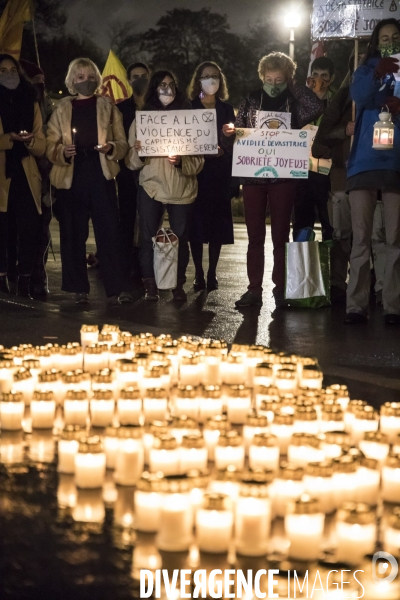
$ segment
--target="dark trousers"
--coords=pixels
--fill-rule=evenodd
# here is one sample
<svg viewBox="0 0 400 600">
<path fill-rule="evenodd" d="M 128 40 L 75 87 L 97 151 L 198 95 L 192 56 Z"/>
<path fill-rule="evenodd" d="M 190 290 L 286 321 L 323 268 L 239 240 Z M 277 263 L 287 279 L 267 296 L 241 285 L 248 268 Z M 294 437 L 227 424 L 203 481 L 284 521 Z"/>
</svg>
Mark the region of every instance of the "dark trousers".
<svg viewBox="0 0 400 600">
<path fill-rule="evenodd" d="M 294 215 L 293 232 L 295 233 L 300 230 L 308 227 L 312 229 L 314 228 L 316 217 L 316 210 L 321 224 L 323 240 L 331 240 L 333 231 L 329 218 L 328 209 L 328 202 L 330 190 L 330 177 L 310 171 L 308 179 L 300 182 L 298 186 L 294 209 Z"/>
<path fill-rule="evenodd" d="M 121 239 L 121 248 L 123 256 L 127 263 L 127 267 L 130 271 L 137 265 L 134 265 L 134 235 L 137 206 L 138 181 L 137 172 L 131 170 L 121 165 L 121 170 L 117 177 L 118 199 Z"/>
<path fill-rule="evenodd" d="M 33 270 L 37 251 L 40 233 L 40 224 L 41 220 L 24 171 L 22 164 L 17 173 L 11 180 L 8 198 L 8 207 L 6 213 L 0 213 L 0 272 L 5 274 L 8 270 L 8 247 L 9 231 L 10 227 L 16 232 L 17 244 L 16 259 L 18 263 L 18 273 L 22 275 L 31 275 Z"/>
<path fill-rule="evenodd" d="M 139 221 L 141 236 L 141 242 L 139 256 L 143 279 L 154 278 L 153 253 L 153 244 L 152 239 L 156 234 L 160 226 L 166 208 L 168 212 L 170 225 L 172 230 L 179 239 L 178 262 L 178 282 L 183 284 L 186 280 L 186 270 L 189 260 L 189 247 L 188 243 L 190 224 L 190 218 L 192 210 L 192 204 L 164 204 L 150 197 L 141 186 L 139 186 L 138 199 Z"/>
<path fill-rule="evenodd" d="M 286 182 L 282 183 L 267 183 L 263 185 L 243 185 L 243 194 L 246 225 L 249 238 L 247 256 L 247 270 L 249 281 L 248 290 L 259 296 L 262 292 L 262 285 L 265 261 L 264 252 L 266 232 L 266 223 L 265 225 L 267 207 L 269 203 L 271 222 L 271 232 L 273 245 L 274 261 L 272 276 L 272 280 L 277 290 L 283 290 L 285 282 L 285 245 L 289 240 L 291 213 L 296 195 L 297 182 Z"/>
<path fill-rule="evenodd" d="M 87 272 L 86 255 L 86 243 L 89 233 L 89 218 L 92 220 L 102 276 L 107 297 L 118 295 L 123 291 L 129 291 L 130 284 L 121 259 L 119 220 L 115 180 L 107 181 L 103 174 L 98 153 L 94 151 L 87 156 L 76 156 L 72 186 L 69 190 L 58 190 L 56 204 L 60 230 L 60 245 L 62 265 L 62 291 L 88 294 L 90 290 Z"/>
</svg>

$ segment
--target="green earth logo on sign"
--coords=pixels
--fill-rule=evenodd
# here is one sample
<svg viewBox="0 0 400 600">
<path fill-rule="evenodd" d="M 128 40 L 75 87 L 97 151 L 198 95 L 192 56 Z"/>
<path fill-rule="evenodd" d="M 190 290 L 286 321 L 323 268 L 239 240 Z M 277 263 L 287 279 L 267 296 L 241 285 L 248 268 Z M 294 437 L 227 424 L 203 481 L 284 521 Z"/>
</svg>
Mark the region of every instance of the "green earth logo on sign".
<svg viewBox="0 0 400 600">
<path fill-rule="evenodd" d="M 299 137 L 301 138 L 305 138 L 307 137 L 307 133 L 306 131 L 302 131 L 299 133 Z"/>
<path fill-rule="evenodd" d="M 244 130 L 242 129 L 238 129 L 236 130 L 236 134 L 238 137 L 242 137 L 244 134 Z"/>
<path fill-rule="evenodd" d="M 277 178 L 278 178 L 278 174 L 277 170 L 272 167 L 268 166 L 260 169 L 254 173 L 255 178 L 256 177 L 267 177 L 265 178 L 271 177 L 270 173 L 272 173 L 272 177 Z"/>
<path fill-rule="evenodd" d="M 306 171 L 299 171 L 294 170 L 290 171 L 290 173 L 293 177 L 294 178 L 307 178 L 308 174 L 308 172 Z"/>
</svg>

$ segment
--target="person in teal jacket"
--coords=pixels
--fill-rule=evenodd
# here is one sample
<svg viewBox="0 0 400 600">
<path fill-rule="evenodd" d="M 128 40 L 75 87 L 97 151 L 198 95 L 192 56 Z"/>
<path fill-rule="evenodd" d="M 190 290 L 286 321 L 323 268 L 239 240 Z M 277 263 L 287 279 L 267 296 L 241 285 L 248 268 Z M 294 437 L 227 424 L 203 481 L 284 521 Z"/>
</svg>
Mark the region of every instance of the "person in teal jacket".
<svg viewBox="0 0 400 600">
<path fill-rule="evenodd" d="M 394 76 L 400 69 L 400 64 L 392 55 L 400 53 L 400 24 L 394 19 L 387 19 L 379 22 L 372 34 L 364 63 L 356 70 L 350 89 L 351 96 L 356 105 L 356 122 L 354 140 L 348 164 L 347 177 L 347 190 L 349 194 L 353 235 L 353 242 L 350 260 L 350 278 L 347 291 L 347 312 L 345 323 L 367 323 L 370 288 L 370 260 L 373 219 L 379 190 L 382 196 L 386 225 L 387 251 L 382 298 L 386 325 L 400 325 L 400 119 L 400 98 L 394 96 L 396 82 Z M 383 108 L 390 111 L 395 124 L 394 149 L 377 150 L 372 147 L 374 125 L 379 119 L 379 115 Z"/>
</svg>

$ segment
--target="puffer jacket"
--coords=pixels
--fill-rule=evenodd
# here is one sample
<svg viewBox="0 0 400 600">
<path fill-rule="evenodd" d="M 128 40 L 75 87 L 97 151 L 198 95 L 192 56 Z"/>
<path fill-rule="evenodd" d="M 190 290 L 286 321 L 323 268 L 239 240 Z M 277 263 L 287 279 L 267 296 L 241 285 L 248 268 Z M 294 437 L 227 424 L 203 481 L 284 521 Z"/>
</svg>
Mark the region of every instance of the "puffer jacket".
<svg viewBox="0 0 400 600">
<path fill-rule="evenodd" d="M 50 182 L 56 189 L 70 189 L 72 184 L 74 168 L 74 161 L 73 156 L 70 162 L 66 161 L 64 154 L 64 146 L 72 144 L 71 122 L 72 118 L 72 101 L 75 97 L 66 97 L 59 102 L 53 112 L 48 123 L 46 155 L 53 165 L 50 175 Z M 122 116 L 117 107 L 107 98 L 103 96 L 97 96 L 96 110 L 97 114 L 98 136 L 98 144 L 110 143 L 113 147 L 113 151 L 106 155 L 100 153 L 100 161 L 104 177 L 108 180 L 114 179 L 120 170 L 118 163 L 126 155 L 128 147 L 123 125 Z"/>
</svg>

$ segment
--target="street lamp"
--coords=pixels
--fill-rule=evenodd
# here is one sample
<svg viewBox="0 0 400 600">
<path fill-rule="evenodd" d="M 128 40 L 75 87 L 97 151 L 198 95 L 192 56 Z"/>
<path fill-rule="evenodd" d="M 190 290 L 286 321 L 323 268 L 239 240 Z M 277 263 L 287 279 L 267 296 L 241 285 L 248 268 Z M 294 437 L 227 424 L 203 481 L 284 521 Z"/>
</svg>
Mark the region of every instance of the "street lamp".
<svg viewBox="0 0 400 600">
<path fill-rule="evenodd" d="M 291 12 L 287 12 L 285 16 L 284 21 L 285 26 L 290 29 L 289 48 L 289 55 L 292 60 L 294 60 L 294 56 L 295 30 L 300 24 L 301 19 L 299 14 L 292 8 Z"/>
</svg>

